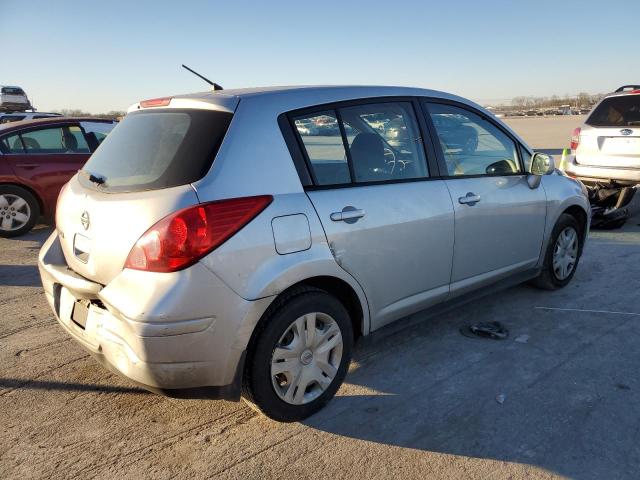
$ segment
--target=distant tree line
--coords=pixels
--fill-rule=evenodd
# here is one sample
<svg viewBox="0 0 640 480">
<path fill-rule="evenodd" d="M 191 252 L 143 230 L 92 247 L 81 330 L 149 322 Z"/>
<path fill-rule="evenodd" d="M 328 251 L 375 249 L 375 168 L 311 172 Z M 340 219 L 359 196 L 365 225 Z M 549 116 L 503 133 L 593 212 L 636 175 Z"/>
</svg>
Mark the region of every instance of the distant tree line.
<svg viewBox="0 0 640 480">
<path fill-rule="evenodd" d="M 568 95 L 562 96 L 555 95 L 548 97 L 520 96 L 512 98 L 511 104 L 513 107 L 538 109 L 545 108 L 556 108 L 562 105 L 570 105 L 579 108 L 590 108 L 602 98 L 605 94 L 598 94 L 592 95 L 585 92 L 582 92 L 572 96 Z"/>
<path fill-rule="evenodd" d="M 54 110 L 54 113 L 60 113 L 65 116 L 78 117 L 88 117 L 104 119 L 118 119 L 125 116 L 126 112 L 122 111 L 110 111 L 106 113 L 93 114 L 83 111 L 79 109 L 63 109 L 61 110 Z"/>
</svg>

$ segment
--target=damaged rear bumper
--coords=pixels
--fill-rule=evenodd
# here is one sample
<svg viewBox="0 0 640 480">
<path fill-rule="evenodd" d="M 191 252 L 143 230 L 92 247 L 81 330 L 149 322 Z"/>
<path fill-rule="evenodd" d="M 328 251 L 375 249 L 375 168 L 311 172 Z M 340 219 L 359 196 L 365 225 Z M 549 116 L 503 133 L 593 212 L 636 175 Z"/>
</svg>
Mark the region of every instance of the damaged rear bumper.
<svg viewBox="0 0 640 480">
<path fill-rule="evenodd" d="M 126 377 L 147 390 L 175 397 L 239 399 L 245 349 L 254 327 L 269 302 L 270 298 L 251 301 L 239 297 L 201 263 L 178 272 L 160 274 L 126 269 L 105 286 L 92 282 L 69 269 L 64 258 L 56 231 L 44 244 L 39 257 L 39 268 L 46 297 L 60 324 L 74 339 L 108 369 Z"/>
</svg>

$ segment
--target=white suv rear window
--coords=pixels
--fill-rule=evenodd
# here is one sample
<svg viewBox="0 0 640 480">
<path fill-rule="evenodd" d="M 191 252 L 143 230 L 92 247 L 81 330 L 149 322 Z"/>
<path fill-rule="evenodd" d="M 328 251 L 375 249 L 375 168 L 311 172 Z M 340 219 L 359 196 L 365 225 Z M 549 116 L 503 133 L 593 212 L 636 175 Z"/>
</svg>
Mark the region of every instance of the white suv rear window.
<svg viewBox="0 0 640 480">
<path fill-rule="evenodd" d="M 640 126 L 640 94 L 633 94 L 604 99 L 596 108 L 585 122 L 589 125 L 597 127 L 611 127 Z"/>
</svg>

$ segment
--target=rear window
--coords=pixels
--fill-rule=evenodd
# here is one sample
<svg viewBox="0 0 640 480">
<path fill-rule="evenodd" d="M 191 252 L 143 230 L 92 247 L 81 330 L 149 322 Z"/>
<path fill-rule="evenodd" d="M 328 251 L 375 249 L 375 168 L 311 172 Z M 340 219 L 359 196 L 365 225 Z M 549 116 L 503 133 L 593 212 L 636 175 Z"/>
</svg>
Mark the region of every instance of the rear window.
<svg viewBox="0 0 640 480">
<path fill-rule="evenodd" d="M 612 127 L 635 126 L 640 126 L 640 95 L 635 94 L 608 98 L 602 101 L 585 122 L 589 125 L 599 127 Z"/>
<path fill-rule="evenodd" d="M 2 87 L 1 93 L 4 94 L 20 95 L 24 95 L 24 91 L 20 88 L 8 87 Z"/>
<path fill-rule="evenodd" d="M 84 172 L 101 177 L 106 181 L 98 189 L 107 191 L 137 191 L 167 188 L 191 183 L 200 179 L 208 172 L 233 116 L 229 113 L 205 110 L 164 109 L 133 112 L 127 115 L 105 139 L 83 168 Z M 95 188 L 95 184 L 89 182 L 87 175 L 79 177 L 83 184 Z"/>
</svg>

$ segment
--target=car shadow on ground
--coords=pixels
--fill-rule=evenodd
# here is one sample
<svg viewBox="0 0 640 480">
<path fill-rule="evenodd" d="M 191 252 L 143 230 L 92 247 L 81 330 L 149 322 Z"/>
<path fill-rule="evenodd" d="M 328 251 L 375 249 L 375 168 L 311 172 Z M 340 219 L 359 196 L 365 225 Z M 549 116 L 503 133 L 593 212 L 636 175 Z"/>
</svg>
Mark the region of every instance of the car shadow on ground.
<svg viewBox="0 0 640 480">
<path fill-rule="evenodd" d="M 0 286 L 36 287 L 41 286 L 40 278 L 37 266 L 33 265 L 0 265 Z"/>
<path fill-rule="evenodd" d="M 20 389 L 47 390 L 70 391 L 102 392 L 107 393 L 121 393 L 144 394 L 151 394 L 145 389 L 134 387 L 122 387 L 118 386 L 80 383 L 53 381 L 46 381 L 12 378 L 0 378 L 0 389 L 7 389 L 11 390 Z"/>
<path fill-rule="evenodd" d="M 11 237 L 9 240 L 13 242 L 34 242 L 32 241 L 38 242 L 39 245 L 42 246 L 51 233 L 53 229 L 53 225 L 46 223 L 38 223 L 33 229 L 26 233 L 22 235 L 15 237 Z"/>
<path fill-rule="evenodd" d="M 637 478 L 637 467 L 640 463 L 640 379 L 635 371 L 640 353 L 636 324 L 640 319 L 640 305 L 629 301 L 640 284 L 632 271 L 617 270 L 616 278 L 602 274 L 603 268 L 640 249 L 640 243 L 601 246 L 591 242 L 572 285 L 554 292 L 545 292 L 523 285 L 490 295 L 436 317 L 414 315 L 395 330 L 366 337 L 356 346 L 353 363 L 346 380 L 348 386 L 323 410 L 303 423 L 316 429 L 351 438 L 405 448 L 533 465 L 574 478 Z M 469 338 L 459 333 L 461 328 L 474 322 L 499 320 L 511 331 L 508 340 Z M 587 311 L 588 307 L 615 312 L 634 310 L 638 314 L 623 315 Z M 539 308 L 546 307 L 578 307 L 585 310 L 568 311 Z"/>
</svg>

